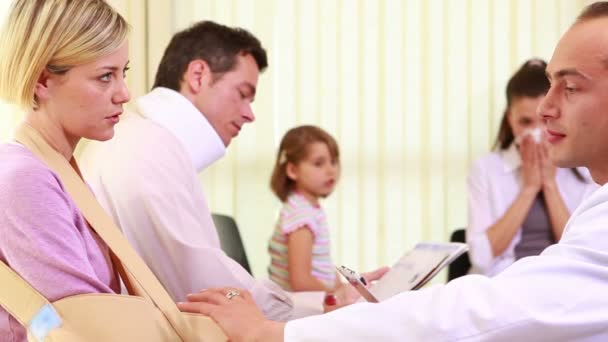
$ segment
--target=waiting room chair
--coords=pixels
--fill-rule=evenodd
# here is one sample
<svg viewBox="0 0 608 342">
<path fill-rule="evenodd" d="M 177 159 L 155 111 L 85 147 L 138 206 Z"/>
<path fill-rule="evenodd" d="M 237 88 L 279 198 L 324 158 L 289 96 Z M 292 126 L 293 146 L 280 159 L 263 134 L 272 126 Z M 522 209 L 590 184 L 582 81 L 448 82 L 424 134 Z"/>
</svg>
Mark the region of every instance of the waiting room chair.
<svg viewBox="0 0 608 342">
<path fill-rule="evenodd" d="M 469 257 L 467 252 L 465 252 L 451 263 L 448 267 L 448 282 L 454 279 L 467 274 L 471 266 Z M 463 227 L 452 232 L 450 238 L 450 242 L 459 242 L 466 243 L 466 231 Z"/>
<path fill-rule="evenodd" d="M 235 221 L 232 217 L 220 214 L 213 213 L 212 218 L 216 227 L 219 237 L 222 250 L 230 257 L 242 266 L 245 270 L 251 274 L 251 271 L 242 239 L 237 225 Z"/>
</svg>

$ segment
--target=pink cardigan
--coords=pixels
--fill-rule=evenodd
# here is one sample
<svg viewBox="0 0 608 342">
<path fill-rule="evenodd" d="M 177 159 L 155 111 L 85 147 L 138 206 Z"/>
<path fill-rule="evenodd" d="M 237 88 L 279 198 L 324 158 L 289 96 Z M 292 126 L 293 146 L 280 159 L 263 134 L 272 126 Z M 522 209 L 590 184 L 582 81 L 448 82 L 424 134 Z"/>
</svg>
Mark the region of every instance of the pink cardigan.
<svg viewBox="0 0 608 342">
<path fill-rule="evenodd" d="M 56 175 L 23 146 L 16 144 L 1 144 L 0 152 L 0 260 L 8 265 L 49 300 L 53 301 L 69 296 L 87 293 L 117 293 L 121 290 L 109 258 L 108 249 L 86 222 Z M 25 329 L 4 310 L 0 307 L 0 334 L 2 341 L 26 341 Z"/>
</svg>

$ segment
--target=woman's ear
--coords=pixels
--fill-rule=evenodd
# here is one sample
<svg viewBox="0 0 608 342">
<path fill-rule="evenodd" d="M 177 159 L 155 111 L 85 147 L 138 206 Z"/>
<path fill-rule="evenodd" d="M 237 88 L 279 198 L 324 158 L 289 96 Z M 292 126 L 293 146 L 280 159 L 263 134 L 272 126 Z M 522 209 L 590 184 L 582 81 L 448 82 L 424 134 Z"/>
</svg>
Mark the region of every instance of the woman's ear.
<svg viewBox="0 0 608 342">
<path fill-rule="evenodd" d="M 38 80 L 35 85 L 35 96 L 38 101 L 42 100 L 46 100 L 50 98 L 49 83 L 51 75 L 46 69 L 45 69 L 38 79 Z"/>
<path fill-rule="evenodd" d="M 190 92 L 194 94 L 198 94 L 203 88 L 203 86 L 210 85 L 212 78 L 212 73 L 208 64 L 203 60 L 201 59 L 191 60 L 184 74 L 184 83 Z"/>
<path fill-rule="evenodd" d="M 297 166 L 290 162 L 288 162 L 286 166 L 286 173 L 287 177 L 293 181 L 297 181 L 298 175 L 298 171 Z"/>
</svg>

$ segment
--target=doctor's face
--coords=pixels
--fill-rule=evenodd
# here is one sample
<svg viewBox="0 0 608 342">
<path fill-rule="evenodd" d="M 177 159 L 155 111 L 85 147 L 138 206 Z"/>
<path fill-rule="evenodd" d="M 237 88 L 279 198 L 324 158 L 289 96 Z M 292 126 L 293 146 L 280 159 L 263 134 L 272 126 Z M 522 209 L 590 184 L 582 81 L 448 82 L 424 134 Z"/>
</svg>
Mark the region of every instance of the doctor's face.
<svg viewBox="0 0 608 342">
<path fill-rule="evenodd" d="M 538 113 L 546 123 L 547 140 L 550 144 L 550 158 L 558 167 L 571 167 L 584 166 L 588 167 L 595 181 L 602 184 L 608 181 L 608 17 L 588 20 L 573 25 L 560 40 L 546 71 L 552 86 L 538 108 Z"/>
</svg>

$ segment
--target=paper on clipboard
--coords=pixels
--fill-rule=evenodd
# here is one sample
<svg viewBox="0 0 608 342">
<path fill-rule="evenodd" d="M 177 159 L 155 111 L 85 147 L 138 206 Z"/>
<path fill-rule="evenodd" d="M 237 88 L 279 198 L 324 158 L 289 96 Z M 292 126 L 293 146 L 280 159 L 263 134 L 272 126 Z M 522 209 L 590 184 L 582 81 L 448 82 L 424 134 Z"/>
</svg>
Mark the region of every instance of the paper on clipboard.
<svg viewBox="0 0 608 342">
<path fill-rule="evenodd" d="M 459 256 L 468 250 L 468 246 L 463 243 L 430 243 L 426 242 L 417 244 L 414 248 L 399 259 L 383 277 L 368 288 L 369 291 L 377 301 L 382 301 L 404 291 L 414 290 L 418 289 L 424 285 L 446 266 L 456 259 Z"/>
</svg>

